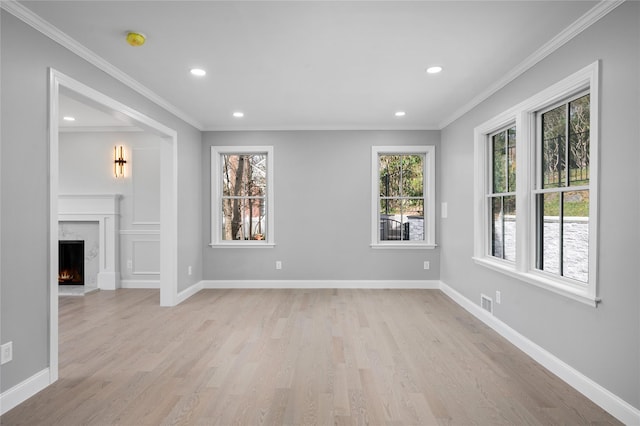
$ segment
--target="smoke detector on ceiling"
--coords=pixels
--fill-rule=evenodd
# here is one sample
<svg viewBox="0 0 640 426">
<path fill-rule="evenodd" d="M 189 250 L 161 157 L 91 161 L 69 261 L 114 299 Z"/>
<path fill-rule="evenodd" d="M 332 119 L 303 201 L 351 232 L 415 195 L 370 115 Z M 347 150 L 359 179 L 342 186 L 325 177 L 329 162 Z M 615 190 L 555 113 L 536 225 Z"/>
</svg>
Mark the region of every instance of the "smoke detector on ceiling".
<svg viewBox="0 0 640 426">
<path fill-rule="evenodd" d="M 135 32 L 128 32 L 126 39 L 128 44 L 134 47 L 142 46 L 145 42 L 146 41 L 146 37 L 144 34 Z"/>
</svg>

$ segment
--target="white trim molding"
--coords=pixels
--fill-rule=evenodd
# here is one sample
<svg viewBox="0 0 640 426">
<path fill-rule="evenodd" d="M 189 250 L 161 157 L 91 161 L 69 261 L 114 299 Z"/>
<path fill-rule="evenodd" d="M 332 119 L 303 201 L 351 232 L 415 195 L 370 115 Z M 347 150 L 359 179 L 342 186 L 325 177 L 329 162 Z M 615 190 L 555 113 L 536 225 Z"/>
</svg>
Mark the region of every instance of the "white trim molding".
<svg viewBox="0 0 640 426">
<path fill-rule="evenodd" d="M 20 404 L 50 385 L 50 371 L 48 367 L 9 389 L 1 394 L 0 395 L 0 415 L 4 415 L 7 412 Z"/>
<path fill-rule="evenodd" d="M 455 302 L 532 358 L 555 375 L 625 424 L 634 425 L 640 424 L 640 410 L 636 408 L 591 379 L 586 376 L 512 328 L 443 282 L 440 282 L 440 290 Z"/>
<path fill-rule="evenodd" d="M 161 199 L 161 273 L 160 302 L 161 306 L 173 306 L 177 304 L 177 271 L 178 257 L 176 244 L 178 232 L 178 208 L 177 149 L 178 135 L 176 131 L 55 69 L 49 68 L 48 150 L 49 154 L 49 198 L 48 202 L 49 216 L 49 338 L 49 381 L 53 384 L 58 378 L 58 332 L 58 233 L 52 231 L 58 229 L 59 212 L 58 208 L 59 174 L 58 160 L 59 142 L 59 94 L 61 88 L 73 91 L 93 102 L 97 103 L 125 115 L 144 128 L 162 136 L 161 147 L 162 154 Z M 6 7 L 3 1 L 1 7 Z"/>
<path fill-rule="evenodd" d="M 177 298 L 177 303 L 175 304 L 179 304 L 183 302 L 203 289 L 203 281 L 201 281 L 185 289 L 178 293 Z"/>
<path fill-rule="evenodd" d="M 371 240 L 370 247 L 374 249 L 395 249 L 399 248 L 406 249 L 432 249 L 436 248 L 435 237 L 435 214 L 436 186 L 435 177 L 436 149 L 434 145 L 425 145 L 417 146 L 410 145 L 406 146 L 371 146 Z M 380 202 L 381 198 L 380 181 L 380 163 L 379 159 L 381 155 L 418 155 L 423 156 L 423 191 L 422 195 L 423 205 L 423 240 L 381 240 L 381 221 Z M 403 222 L 401 226 L 408 225 L 408 222 Z M 420 197 L 410 197 L 418 199 Z"/>
<path fill-rule="evenodd" d="M 234 248 L 243 247 L 255 247 L 271 248 L 275 247 L 274 188 L 274 146 L 263 145 L 265 146 L 211 146 L 211 153 L 211 222 L 211 241 L 209 246 L 214 247 Z M 222 156 L 226 154 L 232 155 L 241 154 L 260 154 L 266 156 L 266 193 L 264 197 L 266 202 L 266 240 L 223 240 L 222 225 L 224 218 L 222 214 L 222 202 L 223 196 L 222 189 Z"/>
<path fill-rule="evenodd" d="M 4 0 L 0 2 L 0 7 L 5 10 L 81 58 L 88 62 L 112 77 L 135 91 L 177 117 L 193 126 L 199 130 L 203 129 L 202 124 L 118 68 L 59 29 L 23 5 L 14 0 Z"/>
<path fill-rule="evenodd" d="M 121 288 L 130 289 L 160 289 L 160 280 L 121 280 Z"/>
<path fill-rule="evenodd" d="M 574 22 L 559 33 L 533 53 L 503 77 L 490 86 L 452 114 L 441 123 L 438 128 L 443 129 L 470 111 L 493 95 L 540 62 L 548 56 L 570 41 L 624 2 L 626 0 L 601 0 L 595 6 Z"/>
<path fill-rule="evenodd" d="M 599 61 L 595 61 L 555 84 L 543 90 L 474 129 L 474 262 L 483 266 L 594 307 L 600 302 L 597 292 L 598 209 L 599 121 Z M 590 113 L 589 184 L 585 187 L 589 192 L 589 203 L 588 282 L 584 283 L 556 274 L 549 273 L 536 268 L 536 221 L 539 216 L 535 209 L 535 196 L 541 191 L 535 183 L 540 166 L 539 161 L 540 143 L 537 122 L 540 111 L 561 102 L 565 103 L 573 97 L 589 92 L 590 98 Z M 515 261 L 508 262 L 490 255 L 489 207 L 490 181 L 490 156 L 488 152 L 491 134 L 508 125 L 514 125 L 517 133 L 516 169 L 516 236 Z"/>
</svg>

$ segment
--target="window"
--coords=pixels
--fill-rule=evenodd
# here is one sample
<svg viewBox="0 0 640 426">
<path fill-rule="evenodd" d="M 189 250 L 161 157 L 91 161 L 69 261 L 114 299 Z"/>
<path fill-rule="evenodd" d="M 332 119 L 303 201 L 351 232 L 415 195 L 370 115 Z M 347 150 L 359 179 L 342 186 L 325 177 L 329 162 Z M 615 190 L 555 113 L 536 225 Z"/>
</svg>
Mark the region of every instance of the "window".
<svg viewBox="0 0 640 426">
<path fill-rule="evenodd" d="M 516 130 L 515 126 L 502 130 L 490 136 L 490 152 L 491 178 L 489 198 L 487 203 L 490 209 L 491 221 L 491 248 L 490 252 L 492 256 L 510 261 L 515 261 L 515 247 L 516 231 L 515 227 L 516 211 L 516 197 L 515 193 L 516 187 Z"/>
<path fill-rule="evenodd" d="M 435 146 L 406 146 L 404 147 L 372 147 L 372 247 L 434 248 L 435 220 L 434 216 L 435 208 Z"/>
<path fill-rule="evenodd" d="M 535 190 L 536 220 L 536 268 L 549 273 L 587 283 L 589 272 L 589 206 L 590 94 L 579 94 L 573 99 L 540 111 L 537 115 L 536 131 L 538 160 L 536 169 L 537 181 Z"/>
<path fill-rule="evenodd" d="M 474 260 L 479 264 L 585 303 L 595 306 L 598 302 L 596 282 L 597 272 L 597 187 L 598 61 L 475 129 L 475 175 Z"/>
<path fill-rule="evenodd" d="M 211 152 L 212 176 L 212 246 L 273 246 L 273 151 L 272 147 L 214 147 Z"/>
</svg>

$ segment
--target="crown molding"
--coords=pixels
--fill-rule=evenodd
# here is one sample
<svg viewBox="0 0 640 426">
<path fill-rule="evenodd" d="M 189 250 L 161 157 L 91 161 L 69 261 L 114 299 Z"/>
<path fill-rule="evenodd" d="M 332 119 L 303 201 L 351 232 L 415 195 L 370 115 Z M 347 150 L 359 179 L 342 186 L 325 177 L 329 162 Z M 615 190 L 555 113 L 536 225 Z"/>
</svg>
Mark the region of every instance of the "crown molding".
<svg viewBox="0 0 640 426">
<path fill-rule="evenodd" d="M 59 132 L 62 133 L 116 133 L 123 132 L 121 133 L 138 132 L 143 132 L 144 130 L 140 128 L 133 126 L 70 126 L 66 127 L 62 126 L 59 126 Z"/>
<path fill-rule="evenodd" d="M 438 125 L 441 130 L 467 113 L 494 94 L 557 50 L 624 2 L 626 0 L 602 0 L 591 9 L 562 31 L 538 49 L 508 73 L 502 78 L 490 86 Z"/>
<path fill-rule="evenodd" d="M 32 11 L 15 0 L 0 0 L 0 8 L 6 11 L 24 22 L 62 46 L 83 59 L 140 94 L 146 98 L 182 120 L 200 130 L 203 128 L 202 124 L 121 70 L 62 31 L 36 14 Z"/>
</svg>

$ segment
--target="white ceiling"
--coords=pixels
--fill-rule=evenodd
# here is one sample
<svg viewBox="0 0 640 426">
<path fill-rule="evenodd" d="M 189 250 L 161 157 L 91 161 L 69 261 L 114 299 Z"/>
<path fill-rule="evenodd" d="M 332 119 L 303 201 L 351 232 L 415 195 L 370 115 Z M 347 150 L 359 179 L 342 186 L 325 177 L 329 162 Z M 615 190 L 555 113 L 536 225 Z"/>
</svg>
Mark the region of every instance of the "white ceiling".
<svg viewBox="0 0 640 426">
<path fill-rule="evenodd" d="M 458 115 L 459 111 L 516 68 L 549 41 L 596 5 L 596 1 L 297 1 L 274 2 L 270 1 L 48 1 L 23 1 L 26 7 L 167 101 L 203 130 L 312 129 L 438 129 Z M 128 30 L 145 33 L 148 42 L 142 47 L 131 47 L 124 41 Z M 440 75 L 427 75 L 424 69 L 435 64 L 445 67 Z M 209 73 L 201 79 L 189 74 L 191 67 L 202 67 Z M 243 111 L 246 115 L 239 120 L 231 115 L 235 111 Z M 406 117 L 395 117 L 393 113 L 406 110 Z"/>
<path fill-rule="evenodd" d="M 126 120 L 118 116 L 117 112 L 100 109 L 97 105 L 91 106 L 89 101 L 85 99 L 74 99 L 73 94 L 66 91 L 61 91 L 59 98 L 59 117 L 58 126 L 63 131 L 126 131 L 141 130 L 133 125 L 131 120 Z M 66 121 L 64 117 L 72 117 L 75 121 Z"/>
</svg>

